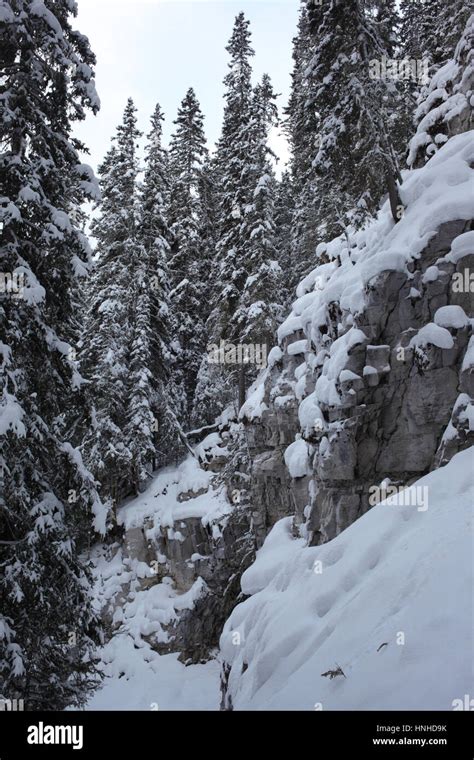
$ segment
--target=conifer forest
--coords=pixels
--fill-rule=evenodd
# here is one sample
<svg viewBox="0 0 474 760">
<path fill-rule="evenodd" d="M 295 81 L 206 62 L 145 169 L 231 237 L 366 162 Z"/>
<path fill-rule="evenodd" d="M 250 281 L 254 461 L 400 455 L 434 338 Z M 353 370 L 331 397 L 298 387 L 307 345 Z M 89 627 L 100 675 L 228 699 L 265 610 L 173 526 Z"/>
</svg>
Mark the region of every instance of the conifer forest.
<svg viewBox="0 0 474 760">
<path fill-rule="evenodd" d="M 474 7 L 469 0 L 196 0 L 119 0 L 0 0 L 0 739 L 14 712 L 61 712 L 59 723 L 95 711 L 324 711 L 473 711 L 474 295 Z M 78 735 L 36 722 L 29 727 L 27 745 L 63 743 L 83 747 Z M 125 35 L 119 62 L 99 39 L 102 6 Z M 191 5 L 198 57 L 191 56 L 186 43 Z M 157 17 L 170 46 L 148 44 Z M 443 741 L 408 732 L 405 744 Z M 134 69 L 145 58 L 149 75 L 141 80 Z M 378 726 L 373 738 L 390 736 Z"/>
</svg>

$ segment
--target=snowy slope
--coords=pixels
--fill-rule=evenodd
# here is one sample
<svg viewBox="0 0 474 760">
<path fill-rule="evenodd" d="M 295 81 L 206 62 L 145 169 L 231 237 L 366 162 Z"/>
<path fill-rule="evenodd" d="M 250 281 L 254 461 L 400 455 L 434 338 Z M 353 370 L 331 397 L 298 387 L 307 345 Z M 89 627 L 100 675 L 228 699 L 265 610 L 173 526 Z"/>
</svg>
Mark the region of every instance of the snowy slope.
<svg viewBox="0 0 474 760">
<path fill-rule="evenodd" d="M 412 488 L 427 487 L 428 509 L 399 505 L 409 501 L 399 495 L 377 505 L 328 544 L 311 548 L 290 535 L 291 517 L 277 522 L 254 562 L 241 579 L 243 592 L 253 595 L 236 608 L 226 624 L 220 643 L 224 658 L 231 666 L 228 693 L 235 709 L 301 709 L 346 710 L 369 709 L 452 709 L 453 700 L 472 692 L 473 610 L 473 535 L 472 526 L 474 449 L 460 452 L 448 465 L 419 480 Z M 339 666 L 345 673 L 332 679 L 320 675 Z"/>
<path fill-rule="evenodd" d="M 218 662 L 214 660 L 202 665 L 185 666 L 178 661 L 178 654 L 159 655 L 155 652 L 136 649 L 130 637 L 119 635 L 114 637 L 103 651 L 103 663 L 105 678 L 101 689 L 97 691 L 88 704 L 86 709 L 93 710 L 218 710 L 220 701 L 219 684 L 220 670 Z"/>
</svg>

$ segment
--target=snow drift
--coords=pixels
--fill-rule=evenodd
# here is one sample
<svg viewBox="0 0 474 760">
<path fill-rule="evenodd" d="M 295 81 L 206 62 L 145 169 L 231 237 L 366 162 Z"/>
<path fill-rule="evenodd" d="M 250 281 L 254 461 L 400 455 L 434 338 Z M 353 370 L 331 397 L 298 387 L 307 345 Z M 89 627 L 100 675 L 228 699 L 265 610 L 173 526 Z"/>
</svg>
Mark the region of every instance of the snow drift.
<svg viewBox="0 0 474 760">
<path fill-rule="evenodd" d="M 428 508 L 423 512 L 402 493 L 377 505 L 333 540 L 323 546 L 309 547 L 291 535 L 291 516 L 276 523 L 252 566 L 242 576 L 242 590 L 251 597 L 235 608 L 222 633 L 221 648 L 229 672 L 226 703 L 236 709 L 451 710 L 453 701 L 472 691 L 473 536 L 472 531 L 472 506 L 474 502 L 474 485 L 472 481 L 473 448 L 457 454 L 448 465 L 425 476 L 411 488 L 427 488 Z M 341 668 L 342 674 L 331 677 L 321 675 Z"/>
</svg>

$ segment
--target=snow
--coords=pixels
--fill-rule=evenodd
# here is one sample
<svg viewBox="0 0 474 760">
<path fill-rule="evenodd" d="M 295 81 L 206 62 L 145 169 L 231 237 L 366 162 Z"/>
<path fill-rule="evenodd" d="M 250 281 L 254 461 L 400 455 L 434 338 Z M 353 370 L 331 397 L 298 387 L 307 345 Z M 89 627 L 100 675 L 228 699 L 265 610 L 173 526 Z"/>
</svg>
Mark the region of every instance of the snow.
<svg viewBox="0 0 474 760">
<path fill-rule="evenodd" d="M 428 488 L 428 509 L 423 512 L 409 506 L 397 506 L 397 496 L 377 505 L 332 541 L 319 547 L 307 547 L 303 539 L 292 538 L 290 517 L 277 522 L 258 554 L 255 562 L 242 576 L 242 591 L 253 595 L 235 608 L 220 639 L 224 659 L 232 665 L 229 687 L 234 709 L 371 710 L 451 710 L 453 701 L 472 689 L 470 654 L 472 650 L 472 507 L 474 491 L 472 480 L 473 448 L 460 452 L 447 466 L 431 473 L 414 485 Z M 331 680 L 320 675 L 340 665 L 345 675 Z"/>
<path fill-rule="evenodd" d="M 459 235 L 452 243 L 450 252 L 446 257 L 447 260 L 453 263 L 457 263 L 461 259 L 468 255 L 474 255 L 474 230 Z"/>
<path fill-rule="evenodd" d="M 455 329 L 461 329 L 469 325 L 470 321 L 462 308 L 458 305 L 449 305 L 438 308 L 434 316 L 434 323 L 441 327 Z"/>
<path fill-rule="evenodd" d="M 363 370 L 363 375 L 364 377 L 378 374 L 377 369 L 370 365 L 366 365 Z"/>
<path fill-rule="evenodd" d="M 474 404 L 470 396 L 466 393 L 460 393 L 455 402 L 451 416 L 451 419 L 446 428 L 443 434 L 442 440 L 445 442 L 452 440 L 458 437 L 458 433 L 457 426 L 467 423 L 467 431 L 474 431 Z M 453 420 L 457 420 L 456 425 L 453 424 Z"/>
<path fill-rule="evenodd" d="M 267 360 L 267 364 L 268 368 L 272 368 L 282 359 L 283 353 L 279 346 L 276 346 L 271 349 Z"/>
<path fill-rule="evenodd" d="M 55 226 L 61 231 L 70 232 L 72 228 L 68 214 L 62 211 L 55 208 L 51 208 L 51 217 Z"/>
<path fill-rule="evenodd" d="M 469 84 L 472 78 L 472 54 L 464 56 L 465 51 L 471 51 L 474 28 L 474 14 L 467 21 L 464 32 L 456 48 L 454 55 L 454 60 L 450 60 L 436 71 L 431 80 L 424 96 L 415 112 L 415 120 L 418 124 L 417 131 L 410 143 L 407 161 L 408 166 L 413 166 L 417 158 L 418 150 L 424 146 L 428 146 L 425 151 L 426 155 L 431 155 L 436 151 L 438 144 L 443 144 L 446 139 L 445 131 L 452 133 L 451 121 L 468 110 L 471 91 Z M 430 130 L 436 131 L 434 137 L 430 136 Z"/>
<path fill-rule="evenodd" d="M 79 278 L 83 277 L 86 278 L 90 274 L 90 270 L 89 266 L 76 255 L 74 254 L 71 259 L 71 265 L 74 275 Z M 82 235 L 81 238 L 82 241 Z"/>
<path fill-rule="evenodd" d="M 341 400 L 337 388 L 337 382 L 349 379 L 361 379 L 353 373 L 347 374 L 346 365 L 348 363 L 351 350 L 356 346 L 367 342 L 367 338 L 361 330 L 354 327 L 350 327 L 347 332 L 331 344 L 329 360 L 325 362 L 322 372 L 316 383 L 315 393 L 319 403 L 336 406 L 341 404 Z"/>
<path fill-rule="evenodd" d="M 98 181 L 92 168 L 92 167 L 84 163 L 79 163 L 76 167 L 76 171 L 80 178 L 80 186 L 88 198 L 97 202 L 101 200 L 101 193 Z M 92 103 L 96 102 L 101 105 L 94 88 L 91 99 Z"/>
<path fill-rule="evenodd" d="M 86 710 L 164 710 L 218 710 L 220 698 L 219 687 L 220 667 L 215 659 L 205 664 L 185 666 L 178 661 L 178 653 L 160 655 L 148 649 L 145 657 L 143 650 L 135 648 L 131 639 L 127 636 L 119 635 L 113 638 L 104 651 L 103 671 L 105 679 L 101 688 L 95 693 L 86 706 Z"/>
<path fill-rule="evenodd" d="M 5 435 L 8 431 L 13 431 L 18 437 L 22 437 L 26 436 L 26 429 L 23 420 L 25 413 L 23 409 L 16 399 L 16 397 L 4 390 L 2 400 L 0 406 L 0 435 Z"/>
<path fill-rule="evenodd" d="M 149 538 L 153 537 L 160 527 L 172 527 L 176 521 L 192 517 L 199 518 L 206 524 L 228 513 L 232 506 L 227 502 L 223 490 L 210 489 L 212 473 L 201 468 L 197 459 L 190 455 L 177 467 L 169 467 L 162 469 L 142 494 L 120 508 L 117 514 L 118 523 L 128 529 L 143 525 L 146 520 L 150 520 Z M 193 498 L 179 502 L 178 497 L 183 494 L 189 495 L 200 494 Z"/>
<path fill-rule="evenodd" d="M 474 336 L 471 336 L 463 361 L 461 371 L 464 372 L 474 367 Z"/>
<path fill-rule="evenodd" d="M 53 32 L 54 31 L 57 39 L 61 39 L 63 36 L 61 25 L 56 17 L 44 4 L 41 0 L 35 0 L 28 8 L 30 14 L 44 19 Z"/>
<path fill-rule="evenodd" d="M 18 200 L 28 203 L 29 202 L 36 203 L 40 202 L 40 195 L 29 186 L 24 186 L 18 194 Z"/>
<path fill-rule="evenodd" d="M 92 484 L 92 478 L 91 474 L 87 469 L 84 464 L 80 450 L 72 445 L 68 442 L 63 442 L 61 448 L 67 455 L 73 464 L 77 473 L 81 476 L 84 482 L 88 482 Z M 104 536 L 106 532 L 107 513 L 107 509 L 98 497 L 93 502 L 91 509 L 93 516 L 93 528 L 98 534 Z"/>
<path fill-rule="evenodd" d="M 343 383 L 346 382 L 352 382 L 361 380 L 360 376 L 349 370 L 345 369 L 340 373 L 339 378 L 339 382 Z"/>
<path fill-rule="evenodd" d="M 433 266 L 428 267 L 424 274 L 422 278 L 422 283 L 425 284 L 436 281 L 440 274 L 440 269 L 435 265 L 431 265 Z"/>
<path fill-rule="evenodd" d="M 310 447 L 301 437 L 287 447 L 284 454 L 284 461 L 292 478 L 300 478 L 310 473 L 309 461 Z"/>
<path fill-rule="evenodd" d="M 267 405 L 264 401 L 265 390 L 263 377 L 256 386 L 255 390 L 250 389 L 248 398 L 242 406 L 239 413 L 239 418 L 251 421 L 260 417 L 264 411 L 268 409 Z"/>
<path fill-rule="evenodd" d="M 468 429 L 470 432 L 474 431 L 474 404 L 471 402 L 469 402 L 464 410 L 460 414 L 460 422 L 466 421 L 468 424 Z"/>
<path fill-rule="evenodd" d="M 294 401 L 294 396 L 292 395 L 282 395 L 284 396 L 279 395 L 281 396 L 276 396 L 274 400 L 274 404 L 275 408 L 280 409 L 282 409 L 286 407 L 286 406 Z"/>
<path fill-rule="evenodd" d="M 307 349 L 307 339 L 302 340 L 293 342 L 288 347 L 287 351 L 288 355 L 293 356 L 305 353 Z"/>
<path fill-rule="evenodd" d="M 227 455 L 228 451 L 226 447 L 222 445 L 222 440 L 220 435 L 216 432 L 214 432 L 205 437 L 201 443 L 194 450 L 197 457 L 203 462 L 207 462 L 214 458 L 221 457 Z"/>
<path fill-rule="evenodd" d="M 430 344 L 442 349 L 451 349 L 454 345 L 454 340 L 448 330 L 433 323 L 428 323 L 420 329 L 416 335 L 411 340 L 408 347 L 425 347 Z"/>
<path fill-rule="evenodd" d="M 278 337 L 278 341 L 281 343 L 285 338 L 299 330 L 302 329 L 302 325 L 300 317 L 296 316 L 291 316 L 283 322 L 278 329 L 277 333 Z"/>
<path fill-rule="evenodd" d="M 305 433 L 313 429 L 317 423 L 323 430 L 324 426 L 324 416 L 318 404 L 318 396 L 313 392 L 300 403 L 298 411 L 298 417 L 301 429 Z"/>
<path fill-rule="evenodd" d="M 29 305 L 35 305 L 44 301 L 46 294 L 46 290 L 39 282 L 32 270 L 24 266 L 18 266 L 14 271 L 25 276 L 25 285 L 22 289 L 22 299 L 26 301 Z"/>
<path fill-rule="evenodd" d="M 15 17 L 13 12 L 4 2 L 0 2 L 0 23 L 14 23 Z"/>
<path fill-rule="evenodd" d="M 296 290 L 297 298 L 288 317 L 278 329 L 279 354 L 273 354 L 267 368 L 274 366 L 273 356 L 280 361 L 284 352 L 288 354 L 300 350 L 306 337 L 304 373 L 298 376 L 295 394 L 299 401 L 307 388 L 313 390 L 315 368 L 321 369 L 316 386 L 316 396 L 310 402 L 303 398 L 300 407 L 300 420 L 303 432 L 313 425 L 318 412 L 310 409 L 314 405 L 341 405 L 343 401 L 338 390 L 339 374 L 346 369 L 352 349 L 368 340 L 363 332 L 356 327 L 356 319 L 366 307 L 368 291 L 377 287 L 377 281 L 385 272 L 400 271 L 410 277 L 413 264 L 436 234 L 441 224 L 456 220 L 471 220 L 474 215 L 474 195 L 471 191 L 474 181 L 474 130 L 452 137 L 422 168 L 403 172 L 403 184 L 400 189 L 404 212 L 400 221 L 394 225 L 388 200 L 383 206 L 375 220 L 360 231 L 348 230 L 349 243 L 344 235 L 323 244 L 321 249 L 330 260 L 318 266 L 301 281 Z M 442 348 L 450 348 L 455 344 L 447 328 L 433 323 L 422 328 L 412 341 L 412 346 L 422 346 L 429 342 Z M 241 419 L 258 420 L 267 408 L 264 399 L 265 372 L 254 385 L 241 411 Z M 333 341 L 328 354 L 328 336 L 320 328 L 331 323 L 330 310 L 337 303 L 341 311 L 338 340 Z M 474 239 L 471 231 L 456 238 L 447 257 L 461 257 L 471 250 Z M 440 274 L 439 268 L 434 264 L 424 274 L 423 283 L 434 281 Z M 419 291 L 411 289 L 410 298 L 420 298 Z"/>
</svg>

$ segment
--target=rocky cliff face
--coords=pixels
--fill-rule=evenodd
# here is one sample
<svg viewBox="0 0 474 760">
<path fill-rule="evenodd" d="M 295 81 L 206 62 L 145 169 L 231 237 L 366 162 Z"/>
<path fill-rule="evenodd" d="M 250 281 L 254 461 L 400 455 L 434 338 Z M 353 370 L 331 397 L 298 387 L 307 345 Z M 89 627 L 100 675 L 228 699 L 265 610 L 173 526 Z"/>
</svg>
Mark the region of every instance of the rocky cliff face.
<svg viewBox="0 0 474 760">
<path fill-rule="evenodd" d="M 252 400 L 244 412 L 248 417 L 246 428 L 252 465 L 252 492 L 253 518 L 259 545 L 274 522 L 286 515 L 295 514 L 295 527 L 305 525 L 311 545 L 330 540 L 368 510 L 374 489 L 388 479 L 392 486 L 406 486 L 438 465 L 446 463 L 458 450 L 473 443 L 468 410 L 473 390 L 472 346 L 466 358 L 472 327 L 472 294 L 452 287 L 474 265 L 474 235 L 467 220 L 458 220 L 441 224 L 425 248 L 408 265 L 406 271 L 383 270 L 364 286 L 364 306 L 354 312 L 332 299 L 315 308 L 314 285 L 320 275 L 318 268 L 300 288 L 300 297 L 282 330 L 281 351 L 273 354 L 274 365 L 267 374 L 257 411 Z M 319 268 L 335 276 L 344 265 L 332 262 Z M 355 267 L 349 253 L 345 268 Z M 290 445 L 297 461 L 292 465 Z M 313 314 L 308 316 L 308 301 Z"/>
<path fill-rule="evenodd" d="M 300 284 L 291 315 L 279 329 L 279 347 L 271 352 L 266 376 L 242 410 L 250 454 L 253 519 L 258 545 L 278 518 L 294 514 L 294 525 L 315 545 L 330 540 L 376 503 L 378 493 L 408 485 L 434 468 L 446 463 L 457 451 L 472 444 L 473 347 L 472 328 L 474 283 L 470 280 L 474 265 L 472 132 L 452 139 L 443 163 L 440 153 L 425 167 L 411 174 L 402 188 L 403 217 L 397 225 L 391 224 L 386 207 L 370 229 L 319 247 L 320 265 Z M 449 183 L 453 183 L 451 195 L 467 200 L 455 213 L 450 198 Z"/>
</svg>

